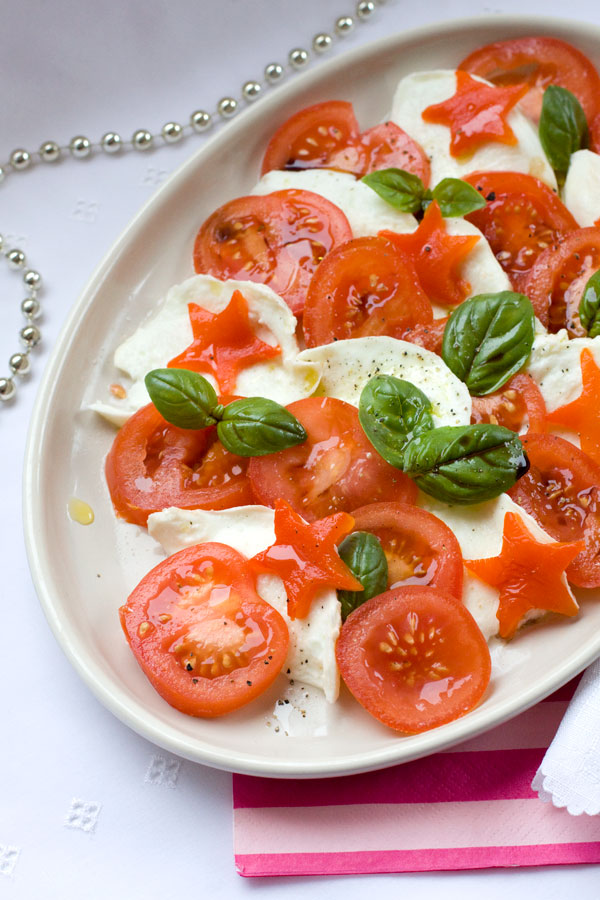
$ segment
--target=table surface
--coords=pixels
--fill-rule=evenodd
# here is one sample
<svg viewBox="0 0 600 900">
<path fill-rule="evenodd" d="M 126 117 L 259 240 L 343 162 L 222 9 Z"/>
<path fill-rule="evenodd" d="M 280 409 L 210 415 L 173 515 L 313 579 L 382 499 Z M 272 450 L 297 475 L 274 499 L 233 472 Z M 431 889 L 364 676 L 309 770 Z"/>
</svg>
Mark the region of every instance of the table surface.
<svg viewBox="0 0 600 900">
<path fill-rule="evenodd" d="M 291 900 L 310 886 L 313 897 L 359 897 L 370 877 L 244 880 L 235 873 L 232 846 L 231 775 L 173 758 L 136 735 L 104 709 L 72 670 L 46 624 L 31 581 L 22 538 L 20 477 L 28 423 L 45 363 L 68 312 L 95 267 L 136 211 L 170 172 L 200 145 L 201 138 L 190 137 L 177 146 L 119 158 L 99 157 L 80 163 L 69 160 L 8 178 L 1 188 L 0 231 L 10 245 L 21 247 L 44 276 L 42 344 L 33 354 L 33 373 L 21 385 L 16 402 L 0 410 L 0 463 L 3 509 L 0 534 L 3 561 L 2 604 L 5 640 L 0 658 L 4 720 L 0 756 L 0 896 L 14 898 L 106 898 L 111 888 L 150 900 L 201 889 L 204 895 L 224 891 L 230 900 L 278 891 Z M 156 131 L 169 119 L 185 122 L 193 108 L 213 109 L 220 96 L 238 94 L 243 81 L 260 76 L 267 61 L 284 60 L 291 47 L 309 46 L 314 33 L 331 29 L 338 15 L 353 12 L 353 3 L 328 0 L 201 0 L 175 0 L 169 5 L 136 0 L 121 3 L 28 0 L 5 7 L 0 39 L 1 162 L 17 147 L 37 148 L 45 139 L 67 142 L 76 133 L 96 139 L 110 129 L 128 136 L 139 126 Z M 413 898 L 429 898 L 436 889 L 446 898 L 505 898 L 508 889 L 515 900 L 536 890 L 546 898 L 559 898 L 574 890 L 582 900 L 599 896 L 597 866 L 401 875 Z M 411 4 L 390 0 L 332 49 L 331 55 L 396 31 L 452 18 L 523 12 L 518 0 L 483 6 L 473 0 Z M 21 295 L 16 278 L 4 265 L 0 271 L 0 370 L 18 347 Z M 600 10 L 591 0 L 575 0 L 556 13 L 600 25 Z M 396 896 L 399 876 L 376 876 L 380 897 Z M 547 1 L 529 0 L 527 15 L 548 13 Z"/>
</svg>

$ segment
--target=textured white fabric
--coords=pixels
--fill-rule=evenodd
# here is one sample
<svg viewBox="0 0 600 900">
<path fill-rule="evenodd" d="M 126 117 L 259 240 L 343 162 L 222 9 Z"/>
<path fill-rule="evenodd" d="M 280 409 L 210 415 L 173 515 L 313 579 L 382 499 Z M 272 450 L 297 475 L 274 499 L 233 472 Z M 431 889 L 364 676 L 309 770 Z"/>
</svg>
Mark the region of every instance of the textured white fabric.
<svg viewBox="0 0 600 900">
<path fill-rule="evenodd" d="M 573 815 L 600 815 L 600 660 L 596 660 L 584 673 L 555 737 L 546 754 L 532 784 L 542 800 L 553 803 L 556 807 L 565 808 Z"/>
</svg>

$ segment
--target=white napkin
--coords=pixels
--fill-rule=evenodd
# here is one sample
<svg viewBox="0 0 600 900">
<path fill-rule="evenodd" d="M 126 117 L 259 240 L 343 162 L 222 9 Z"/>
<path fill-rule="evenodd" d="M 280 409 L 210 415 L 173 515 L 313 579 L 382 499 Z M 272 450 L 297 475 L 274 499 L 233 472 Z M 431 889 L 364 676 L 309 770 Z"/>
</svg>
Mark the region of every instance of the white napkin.
<svg viewBox="0 0 600 900">
<path fill-rule="evenodd" d="M 566 808 L 571 815 L 600 815 L 600 658 L 586 670 L 555 736 L 532 783 L 532 787 L 544 802 L 552 802 L 555 807 Z"/>
</svg>

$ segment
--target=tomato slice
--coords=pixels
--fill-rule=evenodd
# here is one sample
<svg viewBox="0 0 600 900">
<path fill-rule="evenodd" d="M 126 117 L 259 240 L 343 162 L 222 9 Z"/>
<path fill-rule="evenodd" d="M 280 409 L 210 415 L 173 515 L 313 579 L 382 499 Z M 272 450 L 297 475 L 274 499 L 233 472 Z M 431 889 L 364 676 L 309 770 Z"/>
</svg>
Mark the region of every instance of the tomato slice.
<svg viewBox="0 0 600 900">
<path fill-rule="evenodd" d="M 530 514 L 547 533 L 557 541 L 567 542 L 584 539 L 586 549 L 578 555 L 567 569 L 567 579 L 579 587 L 600 587 L 600 468 L 585 453 L 569 442 L 555 435 L 545 434 L 529 434 L 521 437 L 530 463 L 530 469 L 508 492 L 512 499 Z"/>
<path fill-rule="evenodd" d="M 430 170 L 429 162 L 422 148 L 395 123 L 387 122 L 376 126 L 361 134 L 351 103 L 343 101 L 326 101 L 301 110 L 289 118 L 275 133 L 268 144 L 263 160 L 261 175 L 274 169 L 297 170 L 325 167 L 351 173 L 359 177 L 380 168 L 397 167 L 418 175 L 427 187 L 429 183 Z"/>
<path fill-rule="evenodd" d="M 266 284 L 284 299 L 296 315 L 302 311 L 311 277 L 324 256 L 336 246 L 352 237 L 352 230 L 344 213 L 336 206 L 314 192 L 298 190 L 281 190 L 266 195 L 237 198 L 217 209 L 200 227 L 194 246 L 194 266 L 196 272 L 211 274 L 219 278 L 245 280 Z"/>
<path fill-rule="evenodd" d="M 179 429 L 163 420 L 153 404 L 149 404 L 130 417 L 117 434 L 106 459 L 105 474 L 112 501 L 117 514 L 132 523 L 144 526 L 150 514 L 171 506 L 187 509 L 223 509 L 254 502 L 249 480 L 246 474 L 248 460 L 229 453 L 216 438 L 216 429 L 210 428 L 198 431 Z"/>
<path fill-rule="evenodd" d="M 434 319 L 432 323 L 425 325 L 417 325 L 407 331 L 402 339 L 416 344 L 441 356 L 444 332 L 449 316 Z"/>
<path fill-rule="evenodd" d="M 526 423 L 528 431 L 543 433 L 546 429 L 546 406 L 542 395 L 537 385 L 530 375 L 522 372 L 508 380 L 501 390 L 483 397 L 472 397 L 471 424 L 497 424 L 520 433 Z"/>
<path fill-rule="evenodd" d="M 579 318 L 579 303 L 587 282 L 592 274 L 600 268 L 600 227 L 588 227 L 575 230 L 561 237 L 541 253 L 531 269 L 523 286 L 523 291 L 530 298 L 539 319 L 552 333 L 565 327 L 572 338 L 586 335 Z"/>
<path fill-rule="evenodd" d="M 248 474 L 256 497 L 259 502 L 273 507 L 280 498 L 285 500 L 308 521 L 323 518 L 335 512 L 343 511 L 348 512 L 374 500 L 385 499 L 414 503 L 417 495 L 416 484 L 403 473 L 386 462 L 373 448 L 360 426 L 357 409 L 344 401 L 327 397 L 311 397 L 294 402 L 287 407 L 306 429 L 307 439 L 303 444 L 266 456 L 252 458 L 248 467 Z"/>
<path fill-rule="evenodd" d="M 469 611 L 453 597 L 429 587 L 411 586 L 388 591 L 369 600 L 352 612 L 343 625 L 336 647 L 336 657 L 344 682 L 356 699 L 371 715 L 394 730 L 414 735 L 462 717 L 479 703 L 490 681 L 491 663 L 487 643 Z"/>
<path fill-rule="evenodd" d="M 343 244 L 331 251 L 319 266 L 311 281 L 304 310 L 303 325 L 305 340 L 308 347 L 329 343 L 335 340 L 373 335 L 388 335 L 401 339 L 408 329 L 418 324 L 427 325 L 434 321 L 431 303 L 421 287 L 413 265 L 404 259 L 389 241 L 381 237 L 361 237 Z"/>
<path fill-rule="evenodd" d="M 460 69 L 482 77 L 496 85 L 502 86 L 526 83 L 530 89 L 520 103 L 521 108 L 537 122 L 541 111 L 543 92 L 549 84 L 556 84 L 571 91 L 580 100 L 589 122 L 600 109 L 600 76 L 588 58 L 573 46 L 557 38 L 536 36 L 496 42 L 483 46 L 467 56 L 459 65 Z"/>
<path fill-rule="evenodd" d="M 476 172 L 463 178 L 479 191 L 488 202 L 485 207 L 465 217 L 483 233 L 498 261 L 510 279 L 514 290 L 521 292 L 531 268 L 541 253 L 563 235 L 578 228 L 577 222 L 555 193 L 544 183 L 528 174 L 508 172 Z"/>
<path fill-rule="evenodd" d="M 463 570 L 462 553 L 456 537 L 444 522 L 431 513 L 416 506 L 398 502 L 394 503 L 382 502 L 367 505 L 353 511 L 352 515 L 355 520 L 354 530 L 370 532 L 379 539 L 388 562 L 388 589 L 414 585 L 430 586 L 453 596 L 458 600 L 462 600 Z"/>
<path fill-rule="evenodd" d="M 184 549 L 160 563 L 143 578 L 119 610 L 122 627 L 138 663 L 158 693 L 172 706 L 190 716 L 217 717 L 245 705 L 260 694 L 275 680 L 286 658 L 289 641 L 288 627 L 281 615 L 257 595 L 247 561 L 241 554 L 229 547 L 218 543 L 206 543 Z"/>
</svg>

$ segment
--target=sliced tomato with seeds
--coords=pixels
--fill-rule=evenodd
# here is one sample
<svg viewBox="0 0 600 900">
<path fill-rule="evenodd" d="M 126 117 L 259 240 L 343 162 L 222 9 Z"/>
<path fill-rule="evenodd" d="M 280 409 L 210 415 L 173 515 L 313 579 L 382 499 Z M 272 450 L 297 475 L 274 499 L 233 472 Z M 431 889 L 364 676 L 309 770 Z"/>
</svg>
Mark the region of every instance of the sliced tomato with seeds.
<svg viewBox="0 0 600 900">
<path fill-rule="evenodd" d="M 521 292 L 532 267 L 542 252 L 563 235 L 578 228 L 577 222 L 555 193 L 544 183 L 528 174 L 509 172 L 474 172 L 463 179 L 477 189 L 487 201 L 485 207 L 465 217 L 483 233 L 498 261 L 510 279 L 514 290 Z"/>
<path fill-rule="evenodd" d="M 379 540 L 388 562 L 388 589 L 412 585 L 430 586 L 453 596 L 458 600 L 462 599 L 463 572 L 462 553 L 456 537 L 444 522 L 431 513 L 414 505 L 399 503 L 378 502 L 364 506 L 352 512 L 355 523 L 354 530 L 373 533 Z"/>
<path fill-rule="evenodd" d="M 434 319 L 432 323 L 425 325 L 418 324 L 411 328 L 404 334 L 403 339 L 416 344 L 424 348 L 441 356 L 443 339 L 445 329 L 449 316 Z"/>
<path fill-rule="evenodd" d="M 532 377 L 526 373 L 519 373 L 508 380 L 501 390 L 482 397 L 472 397 L 472 408 L 471 423 L 500 425 L 518 433 L 527 425 L 527 430 L 542 434 L 546 429 L 546 407 L 542 394 Z"/>
<path fill-rule="evenodd" d="M 340 511 L 348 512 L 374 500 L 398 500 L 414 504 L 417 494 L 416 484 L 402 472 L 389 464 L 374 450 L 360 426 L 357 409 L 344 401 L 328 397 L 311 397 L 291 403 L 287 408 L 301 423 L 307 432 L 307 439 L 304 443 L 269 455 L 250 459 L 248 473 L 256 499 L 261 503 L 273 507 L 280 498 L 288 502 L 293 509 L 310 522 Z"/>
<path fill-rule="evenodd" d="M 281 615 L 257 595 L 247 559 L 230 547 L 216 543 L 205 543 L 182 550 L 161 562 L 142 579 L 119 611 L 123 630 L 140 666 L 156 690 L 171 706 L 191 716 L 212 717 L 223 715 L 248 703 L 262 693 L 275 680 L 286 658 L 289 641 L 288 627 Z"/>
<path fill-rule="evenodd" d="M 336 647 L 336 656 L 343 680 L 357 701 L 374 717 L 392 729 L 409 734 L 420 733 L 452 721 L 466 714 L 479 703 L 489 683 L 491 671 L 490 653 L 485 638 L 468 610 L 452 596 L 430 587 L 412 586 L 388 591 L 367 601 L 350 614 L 344 623 Z"/>
<path fill-rule="evenodd" d="M 171 506 L 187 509 L 223 509 L 254 502 L 250 483 L 246 473 L 248 460 L 228 452 L 217 439 L 215 427 L 197 431 L 177 428 L 164 420 L 152 403 L 132 415 L 116 435 L 105 463 L 105 476 L 115 511 L 128 522 L 144 526 L 150 514 Z"/>
<path fill-rule="evenodd" d="M 521 107 L 535 122 L 539 119 L 544 91 L 548 85 L 555 84 L 572 92 L 580 100 L 589 122 L 600 109 L 600 76 L 590 60 L 579 50 L 566 42 L 553 37 L 535 36 L 495 42 L 479 48 L 462 60 L 458 68 L 484 78 L 499 86 L 518 84 L 528 84 L 528 94 L 520 102 Z"/>
<path fill-rule="evenodd" d="M 600 468 L 581 450 L 569 442 L 555 435 L 530 433 L 521 438 L 530 463 L 530 469 L 508 492 L 512 499 L 530 514 L 547 533 L 557 541 L 567 542 L 584 539 L 586 549 L 577 556 L 567 569 L 567 578 L 574 584 L 581 587 L 600 587 Z"/>
<path fill-rule="evenodd" d="M 311 281 L 304 310 L 303 325 L 305 340 L 308 347 L 314 347 L 341 339 L 380 335 L 402 338 L 407 330 L 418 324 L 428 325 L 434 321 L 431 303 L 422 289 L 413 265 L 405 260 L 389 241 L 381 237 L 361 237 L 340 245 L 329 253 L 318 268 Z"/>
<path fill-rule="evenodd" d="M 427 187 L 429 183 L 430 169 L 428 159 L 421 147 L 395 123 L 386 122 L 361 133 L 351 103 L 343 101 L 326 101 L 301 110 L 290 117 L 275 133 L 268 144 L 263 160 L 261 175 L 274 169 L 301 170 L 312 168 L 328 168 L 350 173 L 359 177 L 377 169 L 393 167 L 401 168 L 419 176 Z"/>
<path fill-rule="evenodd" d="M 344 213 L 336 206 L 314 192 L 298 190 L 281 190 L 266 195 L 237 198 L 217 209 L 200 227 L 194 246 L 194 265 L 196 273 L 206 273 L 222 279 L 248 280 L 268 285 L 287 302 L 295 315 L 301 312 L 312 275 L 325 255 L 336 246 L 352 237 L 352 230 Z"/>
<path fill-rule="evenodd" d="M 593 273 L 600 269 L 600 226 L 577 229 L 559 238 L 540 254 L 524 282 L 523 291 L 529 297 L 540 320 L 552 333 L 566 327 L 570 337 L 580 337 L 586 334 L 579 317 L 579 304 L 587 282 Z"/>
</svg>

